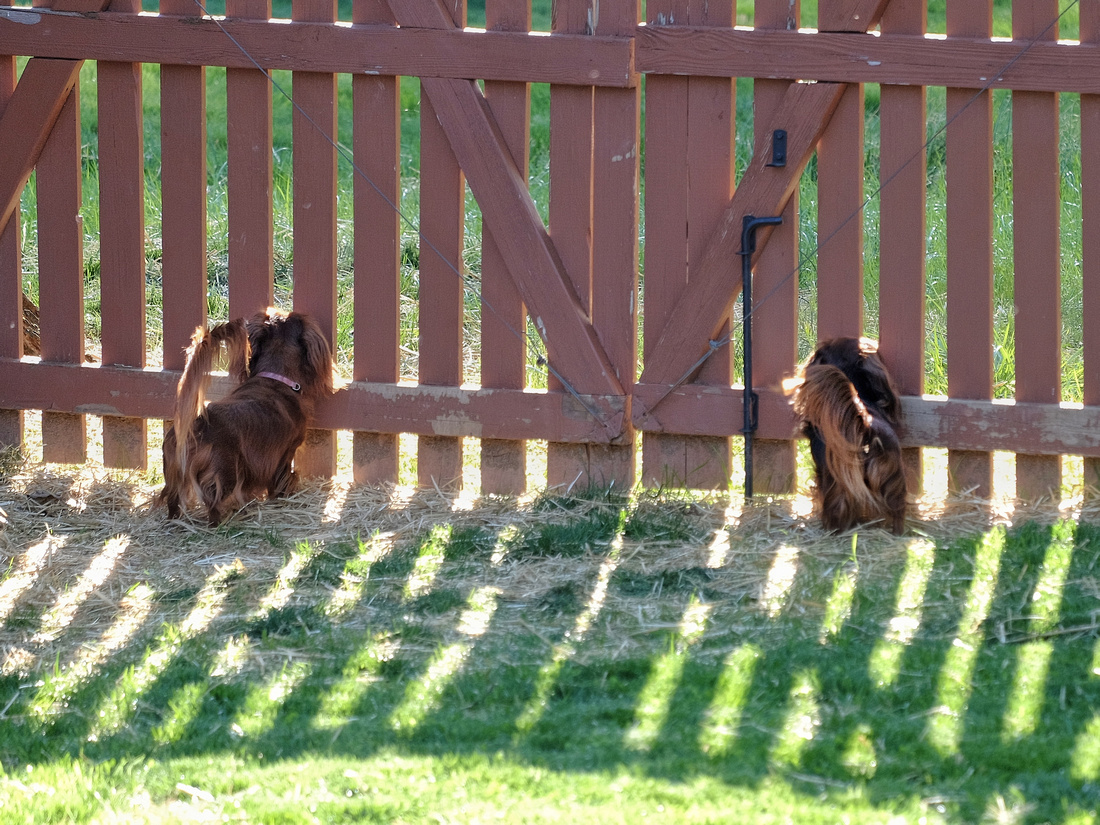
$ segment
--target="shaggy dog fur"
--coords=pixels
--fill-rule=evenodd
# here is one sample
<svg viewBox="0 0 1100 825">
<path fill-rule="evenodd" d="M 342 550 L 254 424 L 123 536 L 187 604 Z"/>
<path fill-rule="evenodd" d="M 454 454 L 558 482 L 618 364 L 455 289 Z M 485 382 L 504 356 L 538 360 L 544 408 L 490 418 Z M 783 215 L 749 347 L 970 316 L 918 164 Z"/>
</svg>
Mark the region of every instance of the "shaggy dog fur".
<svg viewBox="0 0 1100 825">
<path fill-rule="evenodd" d="M 900 417 L 900 401 L 895 387 L 877 352 L 877 344 L 869 339 L 839 338 L 823 342 L 788 384 L 788 392 L 793 395 L 793 406 L 802 422 L 802 433 L 809 438 L 816 474 L 816 501 L 825 528 L 838 532 L 847 531 L 859 523 L 881 519 L 898 535 L 904 530 L 907 488 L 899 440 L 896 432 Z"/>
<path fill-rule="evenodd" d="M 286 495 L 296 490 L 297 476 L 291 467 L 296 452 L 305 439 L 317 400 L 334 391 L 331 351 L 327 340 L 316 323 L 303 314 L 270 308 L 246 321 L 240 319 L 195 331 L 177 391 L 175 417 L 163 443 L 165 486 L 158 498 L 173 519 L 195 501 L 205 505 L 210 525 L 217 526 L 230 510 L 237 510 L 253 499 Z M 239 383 L 225 398 L 205 404 L 213 360 L 223 343 L 228 353 L 228 373 Z"/>
</svg>

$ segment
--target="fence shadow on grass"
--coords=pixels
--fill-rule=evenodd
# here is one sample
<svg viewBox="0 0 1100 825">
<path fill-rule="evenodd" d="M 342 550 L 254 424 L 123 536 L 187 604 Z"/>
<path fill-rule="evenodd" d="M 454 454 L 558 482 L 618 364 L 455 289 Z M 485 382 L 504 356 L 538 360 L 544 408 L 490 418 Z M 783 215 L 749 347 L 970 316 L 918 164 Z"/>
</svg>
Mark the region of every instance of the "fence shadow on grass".
<svg viewBox="0 0 1100 825">
<path fill-rule="evenodd" d="M 73 497 L 115 502 L 130 527 L 71 505 L 43 510 L 31 483 L 6 488 L 8 572 L 0 585 L 6 675 L 0 678 L 0 749 L 6 767 L 81 755 L 92 760 L 230 754 L 272 760 L 324 755 L 363 758 L 392 749 L 420 755 L 494 754 L 559 771 L 632 771 L 685 784 L 700 776 L 749 788 L 776 776 L 811 796 L 863 797 L 886 810 L 899 799 L 918 799 L 950 821 L 971 822 L 998 808 L 1046 822 L 1094 816 L 1100 775 L 1100 745 L 1093 742 L 1099 705 L 1100 530 L 1085 518 L 940 534 L 823 536 L 779 505 L 725 524 L 726 501 L 631 500 L 609 495 L 451 509 L 436 502 L 384 500 L 356 509 L 345 495 L 271 505 L 213 532 L 122 506 L 140 497 L 113 482 L 87 486 L 55 479 Z M 68 623 L 41 635 L 68 593 Z M 66 536 L 65 553 L 35 550 L 49 536 Z M 279 523 L 280 507 L 298 520 Z"/>
</svg>

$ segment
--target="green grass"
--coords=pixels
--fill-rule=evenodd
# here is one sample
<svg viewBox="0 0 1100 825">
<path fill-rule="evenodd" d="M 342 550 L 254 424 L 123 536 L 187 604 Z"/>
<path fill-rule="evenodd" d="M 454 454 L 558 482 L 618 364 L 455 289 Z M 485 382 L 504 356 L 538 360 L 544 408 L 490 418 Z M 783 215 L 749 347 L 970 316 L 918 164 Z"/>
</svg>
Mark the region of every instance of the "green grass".
<svg viewBox="0 0 1100 825">
<path fill-rule="evenodd" d="M 112 581 L 140 580 L 98 627 L 81 614 L 61 635 L 58 656 L 0 677 L 0 800 L 6 822 L 183 822 L 200 817 L 261 822 L 595 822 L 1100 823 L 1100 634 L 1096 622 L 1100 528 L 1082 519 L 954 531 L 951 536 L 926 524 L 901 540 L 873 530 L 853 537 L 822 537 L 799 526 L 764 528 L 758 519 L 715 526 L 722 503 L 591 492 L 572 498 L 541 497 L 502 527 L 497 508 L 435 514 L 416 528 L 364 537 L 351 522 L 324 531 L 288 528 L 277 547 L 247 518 L 230 530 L 202 532 L 211 555 L 254 547 L 268 555 L 181 573 L 166 587 L 156 549 L 174 540 L 162 530 L 135 531 L 128 550 L 147 567 L 116 572 Z M 107 640 L 106 626 L 139 607 L 151 618 L 107 655 L 86 659 Z M 8 612 L 0 631 L 6 643 L 46 627 L 23 628 L 22 611 Z M 0 617 L 20 571 L 15 562 L 0 580 Z M 705 562 L 716 534 L 730 539 L 724 558 Z M 24 531 L 20 494 L 8 487 L 14 525 Z M 41 571 L 62 594 L 77 584 L 48 569 Z M 85 536 L 69 552 L 96 549 L 95 536 Z"/>
</svg>

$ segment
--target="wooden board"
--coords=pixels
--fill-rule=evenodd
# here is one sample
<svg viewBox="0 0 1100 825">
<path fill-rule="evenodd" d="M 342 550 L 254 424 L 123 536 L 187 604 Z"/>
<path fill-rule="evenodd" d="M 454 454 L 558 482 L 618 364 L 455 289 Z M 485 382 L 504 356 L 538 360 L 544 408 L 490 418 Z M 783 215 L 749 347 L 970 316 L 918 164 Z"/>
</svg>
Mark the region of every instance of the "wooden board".
<svg viewBox="0 0 1100 825">
<path fill-rule="evenodd" d="M 926 195 L 927 151 L 925 147 L 927 114 L 927 92 L 924 87 L 886 85 L 880 88 L 880 112 L 879 319 L 878 339 L 880 352 L 900 392 L 905 395 L 921 395 L 925 387 Z M 927 3 L 923 0 L 892 0 L 881 21 L 882 31 L 891 33 L 922 34 L 927 27 Z M 924 475 L 921 450 L 908 450 L 905 459 L 910 472 L 910 489 L 919 490 Z"/>
<path fill-rule="evenodd" d="M 990 399 L 993 387 L 993 221 L 992 94 L 987 91 L 976 94 L 967 88 L 949 88 L 946 93 L 947 269 L 947 307 L 948 395 L 962 399 Z M 956 450 L 948 455 L 949 484 L 953 490 L 970 490 L 980 497 L 988 497 L 992 490 L 992 458 L 989 453 Z M 949 36 L 990 36 L 992 0 L 951 5 L 946 15 Z"/>
<path fill-rule="evenodd" d="M 227 69 L 228 200 L 229 318 L 249 317 L 271 305 L 274 300 L 272 110 L 272 88 L 269 80 L 261 70 L 252 67 Z M 269 18 L 271 13 L 271 0 L 227 0 L 227 15 Z"/>
<path fill-rule="evenodd" d="M 80 214 L 82 202 L 82 185 L 79 87 L 74 85 L 66 98 L 55 124 L 46 141 L 37 164 L 36 191 L 38 203 L 39 277 L 39 298 L 42 356 L 43 360 L 79 365 L 84 359 L 83 223 Z M 83 463 L 88 456 L 84 416 L 58 412 L 44 412 L 42 417 L 43 461 L 62 463 Z M 63 392 L 69 388 L 58 385 Z"/>
<path fill-rule="evenodd" d="M 510 440 L 546 438 L 565 443 L 610 443 L 609 431 L 622 429 L 626 406 L 621 396 L 573 396 L 564 392 L 354 382 L 318 406 L 316 423 L 319 428 L 384 433 L 404 432 L 433 437 L 457 438 L 466 436 Z M 87 414 L 165 419 L 172 414 L 179 371 L 37 362 L 33 360 L 0 359 L 0 383 L 21 388 L 19 398 L 5 401 L 17 409 L 46 410 L 53 414 Z M 214 375 L 209 398 L 214 400 L 232 389 L 233 385 L 225 376 Z"/>
<path fill-rule="evenodd" d="M 395 384 L 399 378 L 399 333 L 400 311 L 401 219 L 397 206 L 400 200 L 400 78 L 358 74 L 352 78 L 354 184 L 354 293 L 357 298 L 354 305 L 353 379 Z M 398 482 L 400 440 L 396 433 L 353 432 L 353 474 L 356 482 L 377 484 Z M 354 0 L 352 22 L 392 25 L 394 20 L 384 0 Z"/>
<path fill-rule="evenodd" d="M 195 327 L 207 325 L 207 237 L 206 76 L 205 67 L 162 66 L 160 75 L 161 91 L 161 197 L 163 337 L 163 365 L 170 369 L 183 369 L 185 352 Z M 190 14 L 195 6 L 190 0 L 161 0 L 161 13 Z"/>
<path fill-rule="evenodd" d="M 1083 401 L 1090 405 L 1100 405 L 1100 95 L 1081 95 L 1082 232 L 1082 258 L 1083 348 L 1084 374 Z M 1100 4 L 1092 3 L 1082 5 L 1080 12 L 1081 40 L 1094 45 L 1100 42 Z M 1100 493 L 1100 460 L 1086 458 L 1084 470 L 1084 482 L 1087 495 L 1094 497 Z"/>
<path fill-rule="evenodd" d="M 521 296 L 512 281 L 507 265 L 493 237 L 493 225 L 483 225 L 481 275 L 481 386 L 489 388 L 523 389 L 526 382 L 526 315 Z M 487 80 L 484 87 L 485 98 L 522 180 L 529 179 L 529 129 L 531 98 L 529 84 Z M 517 495 L 525 492 L 527 484 L 526 444 L 522 441 L 483 439 L 481 443 L 481 489 L 484 494 Z M 506 0 L 487 0 L 485 9 L 487 29 L 526 31 L 531 27 L 531 5 L 511 3 Z"/>
<path fill-rule="evenodd" d="M 111 216 L 100 228 L 100 290 L 102 359 L 104 363 L 140 367 L 145 365 L 146 305 L 144 153 L 141 64 L 106 61 L 97 65 L 99 178 L 100 214 Z M 145 422 L 138 418 L 114 418 L 103 421 L 103 458 L 105 466 L 133 469 L 146 469 L 148 452 Z M 131 5 L 130 11 L 140 10 L 140 3 Z"/>
<path fill-rule="evenodd" d="M 1015 341 L 1015 397 L 1020 401 L 1047 403 L 1061 401 L 1062 325 L 1061 300 L 1061 242 L 1060 209 L 1062 184 L 1059 138 L 1059 102 L 1057 93 L 1018 91 L 1012 93 L 1013 159 L 1014 292 L 1017 311 L 1014 321 Z M 1061 495 L 1061 461 L 1057 457 L 1018 455 L 1016 459 L 1016 497 L 1029 500 Z M 1057 40 L 1057 29 L 1049 24 L 1059 16 L 1058 0 L 1015 0 L 1013 7 L 1013 36 L 1018 40 Z"/>
<path fill-rule="evenodd" d="M 1100 49 L 1096 45 L 1037 43 L 1024 51 L 1018 43 L 964 34 L 946 39 L 896 34 L 807 33 L 740 29 L 713 29 L 679 26 L 640 26 L 636 35 L 636 70 L 644 74 L 661 74 L 788 79 L 812 78 L 832 82 L 945 86 L 970 89 L 1011 88 L 1030 91 L 1100 93 Z M 974 0 L 979 12 L 985 5 Z"/>
<path fill-rule="evenodd" d="M 969 401 L 927 396 L 922 397 L 902 396 L 903 423 L 899 434 L 904 447 L 936 446 L 967 453 L 999 450 L 1047 455 L 1076 455 L 1095 456 L 1100 454 L 1100 407 L 1085 407 L 1075 404 L 1038 404 L 1008 401 Z M 689 385 L 675 390 L 640 427 L 652 432 L 668 431 L 702 435 L 714 435 L 738 431 L 741 425 L 742 389 Z M 761 438 L 781 439 L 796 436 L 797 422 L 786 397 L 780 392 L 759 390 L 761 427 L 758 433 Z M 660 397 L 667 388 L 657 385 L 636 385 L 635 404 L 647 404 Z"/>
<path fill-rule="evenodd" d="M 508 80 L 593 86 L 633 87 L 640 81 L 633 67 L 633 44 L 629 38 L 494 31 L 444 29 L 413 26 L 401 30 L 388 25 L 327 25 L 314 23 L 272 24 L 243 18 L 270 17 L 268 12 L 252 13 L 235 4 L 250 0 L 227 0 L 233 19 L 214 21 L 196 14 L 185 20 L 167 16 L 107 14 L 85 17 L 26 10 L 0 9 L 0 54 L 189 65 L 223 66 L 236 69 L 254 69 L 250 56 L 265 68 L 339 73 Z"/>
<path fill-rule="evenodd" d="M 332 346 L 336 342 L 337 148 L 337 88 L 335 74 L 299 71 L 292 75 L 293 110 L 292 121 L 294 197 L 293 210 L 293 247 L 294 309 L 309 315 L 318 323 Z M 330 477 L 336 470 L 336 432 L 312 430 L 295 459 L 296 470 L 306 477 Z M 334 22 L 337 17 L 337 0 L 294 0 L 293 18 L 313 22 Z"/>
</svg>

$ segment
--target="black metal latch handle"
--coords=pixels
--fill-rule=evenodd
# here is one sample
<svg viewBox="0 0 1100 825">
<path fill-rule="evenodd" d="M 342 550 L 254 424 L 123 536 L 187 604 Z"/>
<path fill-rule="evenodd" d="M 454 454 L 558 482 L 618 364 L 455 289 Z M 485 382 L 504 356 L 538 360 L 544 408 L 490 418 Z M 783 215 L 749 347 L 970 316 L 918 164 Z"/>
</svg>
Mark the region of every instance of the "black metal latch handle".
<svg viewBox="0 0 1100 825">
<path fill-rule="evenodd" d="M 760 217 L 746 215 L 743 219 L 741 243 L 743 315 L 742 323 L 743 339 L 744 395 L 744 426 L 742 430 L 745 440 L 745 498 L 750 499 L 753 495 L 753 436 L 757 428 L 758 414 L 758 398 L 753 390 L 752 369 L 752 257 L 756 250 L 756 230 L 763 226 L 774 226 L 782 223 L 782 216 Z"/>
</svg>

